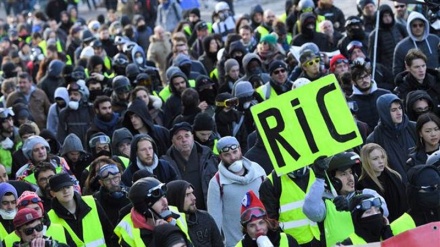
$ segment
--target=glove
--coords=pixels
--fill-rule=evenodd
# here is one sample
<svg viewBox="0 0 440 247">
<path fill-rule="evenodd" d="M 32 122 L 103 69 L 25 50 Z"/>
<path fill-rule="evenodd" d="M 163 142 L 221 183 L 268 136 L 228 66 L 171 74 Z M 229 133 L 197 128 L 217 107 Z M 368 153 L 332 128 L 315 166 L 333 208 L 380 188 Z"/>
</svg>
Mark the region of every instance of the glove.
<svg viewBox="0 0 440 247">
<path fill-rule="evenodd" d="M 321 156 L 316 159 L 313 164 L 313 168 L 316 178 L 320 178 L 324 179 L 326 173 L 325 173 L 329 166 L 327 161 L 324 156 Z"/>
<path fill-rule="evenodd" d="M 348 211 L 348 200 L 343 196 L 338 196 L 333 199 L 333 202 L 335 206 L 338 211 Z"/>
</svg>

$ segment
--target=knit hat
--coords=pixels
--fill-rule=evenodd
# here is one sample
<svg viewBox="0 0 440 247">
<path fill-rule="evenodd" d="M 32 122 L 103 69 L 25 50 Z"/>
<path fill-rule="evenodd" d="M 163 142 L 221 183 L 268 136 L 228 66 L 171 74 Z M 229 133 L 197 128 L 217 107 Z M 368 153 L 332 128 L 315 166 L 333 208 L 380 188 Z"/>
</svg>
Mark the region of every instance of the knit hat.
<svg viewBox="0 0 440 247">
<path fill-rule="evenodd" d="M 309 79 L 302 77 L 297 79 L 293 82 L 293 89 L 301 87 L 310 83 L 311 81 Z"/>
<path fill-rule="evenodd" d="M 342 62 L 346 63 L 347 64 L 348 64 L 348 60 L 347 59 L 344 55 L 340 54 L 333 56 L 331 60 L 330 61 L 330 71 L 333 72 L 334 72 L 336 65 L 341 63 Z"/>
<path fill-rule="evenodd" d="M 207 23 L 203 21 L 199 21 L 195 26 L 195 30 L 199 31 L 203 30 L 207 30 L 208 28 Z"/>
<path fill-rule="evenodd" d="M 232 68 L 232 67 L 236 66 L 240 66 L 239 65 L 238 61 L 232 58 L 231 58 L 227 60 L 226 59 L 225 66 L 225 72 L 228 73 Z"/>
<path fill-rule="evenodd" d="M 252 85 L 249 81 L 239 81 L 235 86 L 234 96 L 238 98 L 242 98 L 251 96 L 253 95 L 255 91 Z"/>
<path fill-rule="evenodd" d="M 193 126 L 192 126 L 194 131 L 205 131 L 203 130 L 214 131 L 215 129 L 215 122 L 214 120 L 209 114 L 201 112 L 196 115 L 194 119 Z"/>
<path fill-rule="evenodd" d="M 287 70 L 287 64 L 284 62 L 280 60 L 275 60 L 271 62 L 269 66 L 269 73 L 271 76 L 273 72 L 277 69 L 281 68 L 285 70 Z"/>
<path fill-rule="evenodd" d="M 5 79 L 14 77 L 15 75 L 16 77 L 16 71 L 15 73 L 16 66 L 11 62 L 7 62 L 2 65 L 1 69 L 3 72 L 3 76 Z"/>
<path fill-rule="evenodd" d="M 436 167 L 431 165 L 417 165 L 419 166 L 415 166 L 409 170 L 408 171 L 408 182 L 410 186 L 415 187 L 424 186 L 428 186 L 432 185 L 439 184 L 440 180 L 440 173 Z"/>
<path fill-rule="evenodd" d="M 192 132 L 192 127 L 189 123 L 185 122 L 179 122 L 181 123 L 176 123 L 170 130 L 170 136 L 172 137 L 176 134 L 181 130 L 184 130 Z"/>
<path fill-rule="evenodd" d="M 30 136 L 25 142 L 22 148 L 23 153 L 24 155 L 27 159 L 31 159 L 32 157 L 32 153 L 33 147 L 37 144 L 42 144 L 47 149 L 47 153 L 49 153 L 51 149 L 49 144 L 43 137 L 39 136 Z"/>
<path fill-rule="evenodd" d="M 70 152 L 79 152 L 83 153 L 85 152 L 80 138 L 74 133 L 70 133 L 65 139 L 62 146 L 61 156 L 63 156 Z"/>
<path fill-rule="evenodd" d="M 21 210 L 30 204 L 38 204 L 43 213 L 44 211 L 44 207 L 42 203 L 42 201 L 36 192 L 28 191 L 24 191 L 17 201 L 17 209 L 20 210 Z"/>
<path fill-rule="evenodd" d="M 2 182 L 4 183 L 0 183 L 0 201 L 4 196 L 4 195 L 8 193 L 12 193 L 16 199 L 18 199 L 17 190 L 10 184 L 6 182 Z"/>
<path fill-rule="evenodd" d="M 24 208 L 20 210 L 19 210 L 15 216 L 13 220 L 14 228 L 17 229 L 24 225 L 25 225 L 35 220 L 44 218 L 42 217 L 44 216 L 34 209 L 30 208 Z"/>
<path fill-rule="evenodd" d="M 275 45 L 277 43 L 277 39 L 274 35 L 270 34 L 264 36 L 260 39 L 260 43 L 263 43 L 264 42 L 268 44 Z"/>
<path fill-rule="evenodd" d="M 190 8 L 189 14 L 193 14 L 199 17 L 200 19 L 201 15 L 199 8 L 192 8 L 191 10 Z"/>
<path fill-rule="evenodd" d="M 94 55 L 94 51 L 93 47 L 89 46 L 88 46 L 84 48 L 83 48 L 80 54 L 80 58 L 84 59 L 88 59 Z"/>
<path fill-rule="evenodd" d="M 75 185 L 71 177 L 66 173 L 59 173 L 57 174 L 56 174 L 49 179 L 49 183 L 51 191 L 55 191 L 56 192 L 61 190 L 62 188 Z"/>
<path fill-rule="evenodd" d="M 136 171 L 133 175 L 132 179 L 133 183 L 134 183 L 140 179 L 142 178 L 151 177 L 155 177 L 155 175 L 146 169 L 143 169 Z"/>
<path fill-rule="evenodd" d="M 266 210 L 263 204 L 260 200 L 252 190 L 249 190 L 245 195 L 242 200 L 241 203 L 241 221 L 242 225 L 245 225 L 250 222 L 257 219 L 260 219 L 267 215 Z"/>
<path fill-rule="evenodd" d="M 234 137 L 230 136 L 226 136 L 221 138 L 220 138 L 217 143 L 217 150 L 218 150 L 220 154 L 222 149 L 223 150 L 226 147 L 231 147 L 229 146 L 235 145 L 240 146 L 238 140 Z"/>
</svg>

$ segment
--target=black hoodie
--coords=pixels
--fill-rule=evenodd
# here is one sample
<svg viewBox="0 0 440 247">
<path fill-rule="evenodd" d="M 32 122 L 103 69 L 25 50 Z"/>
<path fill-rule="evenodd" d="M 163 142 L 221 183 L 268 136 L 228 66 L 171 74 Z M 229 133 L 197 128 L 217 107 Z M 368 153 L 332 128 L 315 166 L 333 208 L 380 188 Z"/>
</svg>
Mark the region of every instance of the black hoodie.
<svg viewBox="0 0 440 247">
<path fill-rule="evenodd" d="M 164 126 L 171 129 L 174 118 L 178 116 L 178 115 L 182 113 L 181 93 L 177 91 L 172 82 L 174 78 L 179 77 L 183 77 L 186 82 L 186 88 L 190 88 L 190 85 L 186 75 L 179 70 L 179 71 L 174 72 L 170 77 L 169 82 L 169 87 L 172 94 L 166 101 L 164 105 L 163 112 L 164 110 Z"/>
<path fill-rule="evenodd" d="M 413 107 L 416 102 L 422 99 L 426 100 L 431 111 L 434 109 L 434 103 L 430 95 L 424 90 L 416 90 L 408 93 L 405 102 L 405 107 L 406 113 L 410 121 L 417 121 L 418 116 L 422 114 L 418 114 L 414 111 Z"/>
<path fill-rule="evenodd" d="M 329 43 L 327 38 L 324 34 L 316 32 L 315 29 L 311 30 L 307 29 L 307 26 L 311 20 L 312 21 L 314 22 L 316 29 L 316 18 L 314 14 L 309 12 L 310 13 L 305 13 L 301 14 L 299 24 L 300 22 L 300 33 L 294 36 L 292 40 L 292 45 L 296 46 L 300 46 L 305 43 L 309 42 L 313 42 L 314 43 L 319 47 L 320 51 L 331 51 Z"/>
<path fill-rule="evenodd" d="M 155 125 L 149 113 L 147 106 L 143 100 L 139 99 L 135 99 L 128 108 L 125 114 L 124 113 L 123 121 L 122 125 L 128 129 L 133 135 L 138 134 L 138 131 L 134 129 L 130 119 L 130 115 L 134 114 L 138 115 L 142 120 L 148 130 L 148 134 L 152 137 L 155 142 L 157 146 L 157 155 L 160 156 L 166 153 L 167 149 L 171 146 L 170 138 L 168 129 L 158 125 Z"/>
</svg>

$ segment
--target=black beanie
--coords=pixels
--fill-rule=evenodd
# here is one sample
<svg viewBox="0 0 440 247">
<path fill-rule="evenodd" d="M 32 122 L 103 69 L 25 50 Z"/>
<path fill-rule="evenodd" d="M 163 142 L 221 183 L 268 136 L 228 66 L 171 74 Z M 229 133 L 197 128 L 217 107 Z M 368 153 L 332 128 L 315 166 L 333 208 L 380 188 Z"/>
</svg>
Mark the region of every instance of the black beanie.
<svg viewBox="0 0 440 247">
<path fill-rule="evenodd" d="M 4 79 L 11 78 L 16 76 L 16 72 L 15 71 L 16 67 L 15 67 L 14 63 L 10 62 L 7 62 L 3 64 L 1 69 L 2 69 L 4 75 Z"/>
<path fill-rule="evenodd" d="M 153 232 L 153 245 L 156 246 L 169 247 L 173 246 L 178 243 L 182 243 L 189 244 L 187 240 L 184 232 L 178 227 L 174 225 L 170 224 L 164 224 L 156 226 Z"/>
<path fill-rule="evenodd" d="M 194 14 L 200 18 L 201 17 L 200 10 L 198 8 L 194 8 L 189 11 L 190 14 Z"/>
<path fill-rule="evenodd" d="M 213 118 L 206 113 L 198 113 L 195 117 L 193 125 L 193 131 L 201 131 L 205 130 L 210 131 L 214 131 L 215 129 L 215 122 Z"/>
</svg>

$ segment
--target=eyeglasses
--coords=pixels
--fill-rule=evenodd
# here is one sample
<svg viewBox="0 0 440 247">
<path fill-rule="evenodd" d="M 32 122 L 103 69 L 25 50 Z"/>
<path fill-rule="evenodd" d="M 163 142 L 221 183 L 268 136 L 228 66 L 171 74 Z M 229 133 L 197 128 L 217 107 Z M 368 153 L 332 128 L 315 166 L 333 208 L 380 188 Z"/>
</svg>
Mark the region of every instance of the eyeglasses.
<svg viewBox="0 0 440 247">
<path fill-rule="evenodd" d="M 147 195 L 147 199 L 148 197 L 159 198 L 163 196 L 166 195 L 167 191 L 167 188 L 165 184 L 160 184 L 148 190 Z"/>
<path fill-rule="evenodd" d="M 371 74 L 365 74 L 361 76 L 355 81 L 358 82 L 362 82 L 366 79 L 369 79 L 371 76 Z"/>
<path fill-rule="evenodd" d="M 39 223 L 41 224 L 39 224 L 34 227 L 27 228 L 23 229 L 24 234 L 28 236 L 32 235 L 35 229 L 37 232 L 41 232 L 43 229 L 43 224 Z"/>
<path fill-rule="evenodd" d="M 111 177 L 107 177 L 107 178 L 102 180 L 103 183 L 108 185 L 108 184 L 112 183 L 115 184 L 120 184 L 121 180 L 121 176 L 119 173 L 118 175 L 114 175 L 116 176 L 109 178 Z"/>
<path fill-rule="evenodd" d="M 221 148 L 222 149 L 218 150 L 220 154 L 221 153 L 227 152 L 231 150 L 235 150 L 239 148 L 239 145 L 235 144 L 234 144 Z"/>
<path fill-rule="evenodd" d="M 89 142 L 89 144 L 90 148 L 94 148 L 98 143 L 101 144 L 110 144 L 111 140 L 109 139 L 111 138 L 106 135 L 100 135 L 92 138 Z"/>
<path fill-rule="evenodd" d="M 351 41 L 347 46 L 347 51 L 349 51 L 349 52 L 356 48 L 362 48 L 363 46 L 362 42 L 355 40 L 353 41 Z"/>
<path fill-rule="evenodd" d="M 421 186 L 417 187 L 420 189 L 418 190 L 422 190 L 426 192 L 433 192 L 438 190 L 439 189 L 439 185 L 437 184 L 435 185 L 425 186 Z"/>
<path fill-rule="evenodd" d="M 20 201 L 19 200 L 18 207 L 25 207 L 30 204 L 33 203 L 31 204 L 35 204 L 41 202 L 41 199 L 37 197 L 34 197 L 28 200 L 24 200 Z"/>
<path fill-rule="evenodd" d="M 111 173 L 111 175 L 115 175 L 120 174 L 120 171 L 116 164 L 108 164 L 101 167 L 98 173 L 98 176 L 102 179 L 107 178 Z"/>
<path fill-rule="evenodd" d="M 277 75 L 281 73 L 285 73 L 287 71 L 284 69 L 279 69 L 281 70 L 276 70 L 272 73 L 276 75 Z"/>
<path fill-rule="evenodd" d="M 227 99 L 222 102 L 217 101 L 215 102 L 216 106 L 221 107 L 232 107 L 237 106 L 239 102 L 238 98 L 234 97 L 235 98 Z"/>
<path fill-rule="evenodd" d="M 407 6 L 405 5 L 395 5 L 394 7 L 397 9 L 401 8 L 405 8 Z"/>
<path fill-rule="evenodd" d="M 245 224 L 251 221 L 253 217 L 254 218 L 260 218 L 266 215 L 266 211 L 264 209 L 260 208 L 250 208 L 246 210 L 241 214 L 241 220 L 240 218 L 241 224 Z"/>
<path fill-rule="evenodd" d="M 5 119 L 11 117 L 15 115 L 12 109 L 13 108 L 2 108 L 4 109 L 0 110 L 0 118 Z"/>
<path fill-rule="evenodd" d="M 421 28 L 425 26 L 424 23 L 419 23 L 417 24 L 412 24 L 411 27 L 414 28 Z"/>
<path fill-rule="evenodd" d="M 358 205 L 357 205 L 353 211 L 357 210 L 361 210 L 365 211 L 373 207 L 375 207 L 379 208 L 382 204 L 381 199 L 378 197 L 374 197 L 376 198 L 372 198 L 364 200 Z"/>
<path fill-rule="evenodd" d="M 320 58 L 316 58 L 314 59 L 303 63 L 304 66 L 311 66 L 315 64 L 319 64 L 320 62 Z"/>
</svg>

